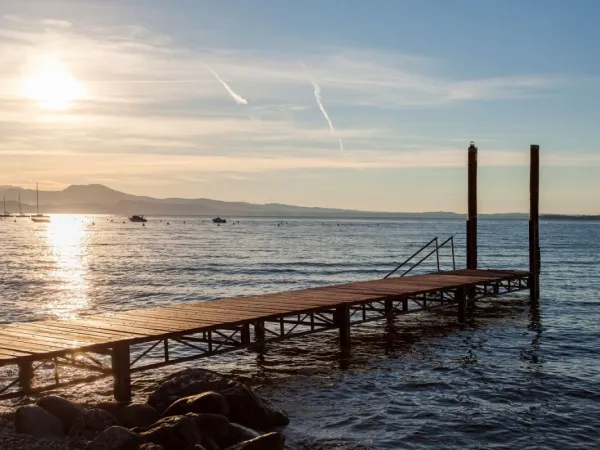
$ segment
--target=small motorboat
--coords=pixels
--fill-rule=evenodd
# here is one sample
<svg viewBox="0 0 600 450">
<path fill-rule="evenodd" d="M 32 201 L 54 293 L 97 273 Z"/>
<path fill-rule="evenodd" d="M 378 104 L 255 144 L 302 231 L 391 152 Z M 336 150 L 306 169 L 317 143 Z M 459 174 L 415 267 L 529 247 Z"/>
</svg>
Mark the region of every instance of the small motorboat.
<svg viewBox="0 0 600 450">
<path fill-rule="evenodd" d="M 220 218 L 221 217 L 217 217 L 213 219 L 212 218 L 213 223 L 221 224 L 222 223 L 227 223 L 226 219 Z"/>
<path fill-rule="evenodd" d="M 144 218 L 144 216 L 138 215 L 134 215 L 128 219 L 132 222 L 138 222 L 143 223 L 147 222 L 147 219 Z"/>
<path fill-rule="evenodd" d="M 31 218 L 32 221 L 38 223 L 49 223 L 51 220 L 49 216 L 41 214 L 35 214 L 37 215 L 32 215 Z"/>
</svg>

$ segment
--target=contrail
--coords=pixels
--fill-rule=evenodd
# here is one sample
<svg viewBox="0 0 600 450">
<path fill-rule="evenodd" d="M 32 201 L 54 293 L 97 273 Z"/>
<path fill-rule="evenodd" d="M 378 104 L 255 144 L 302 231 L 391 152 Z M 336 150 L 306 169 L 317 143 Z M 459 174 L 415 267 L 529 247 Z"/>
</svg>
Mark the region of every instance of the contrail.
<svg viewBox="0 0 600 450">
<path fill-rule="evenodd" d="M 206 65 L 206 66 L 211 72 L 215 77 L 223 86 L 228 92 L 235 101 L 240 105 L 247 105 L 248 101 L 239 95 L 235 93 L 223 79 L 207 64 Z"/>
<path fill-rule="evenodd" d="M 308 69 L 304 63 L 301 63 L 308 75 L 313 86 L 314 90 L 314 95 L 319 108 L 326 120 L 328 124 L 329 128 L 331 132 L 337 135 L 337 133 L 331 120 L 323 105 L 322 100 L 321 93 L 321 89 L 312 76 L 308 73 Z M 342 151 L 344 151 L 343 143 L 340 137 L 338 135 L 337 139 L 339 143 L 340 149 Z"/>
</svg>

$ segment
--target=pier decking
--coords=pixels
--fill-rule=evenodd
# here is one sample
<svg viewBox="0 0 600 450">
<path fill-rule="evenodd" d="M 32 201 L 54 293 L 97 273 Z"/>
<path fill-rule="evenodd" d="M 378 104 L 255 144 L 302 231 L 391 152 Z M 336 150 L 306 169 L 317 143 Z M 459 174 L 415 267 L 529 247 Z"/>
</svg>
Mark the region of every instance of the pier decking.
<svg viewBox="0 0 600 450">
<path fill-rule="evenodd" d="M 126 401 L 131 398 L 131 374 L 137 372 L 180 362 L 219 354 L 251 346 L 262 346 L 269 342 L 332 329 L 339 330 L 340 346 L 350 346 L 350 326 L 380 319 L 393 320 L 394 316 L 437 307 L 456 305 L 458 321 L 464 321 L 466 303 L 483 297 L 530 289 L 530 272 L 483 270 L 457 270 L 452 271 L 343 284 L 255 296 L 174 305 L 82 317 L 77 319 L 51 320 L 0 325 L 0 366 L 15 365 L 20 369 L 18 378 L 0 390 L 0 400 L 66 384 L 60 382 L 58 366 L 70 366 L 96 373 L 83 381 L 106 376 L 114 376 L 116 399 Z M 55 363 L 56 382 L 46 387 L 31 387 L 36 367 L 48 362 Z M 142 365 L 145 355 L 158 348 L 162 350 L 160 362 Z M 185 356 L 175 357 L 169 352 L 172 345 L 184 346 L 189 352 Z M 145 343 L 147 347 L 133 356 L 131 346 Z M 111 362 L 110 367 L 99 360 L 109 355 Z M 87 357 L 77 359 L 76 355 Z"/>
</svg>

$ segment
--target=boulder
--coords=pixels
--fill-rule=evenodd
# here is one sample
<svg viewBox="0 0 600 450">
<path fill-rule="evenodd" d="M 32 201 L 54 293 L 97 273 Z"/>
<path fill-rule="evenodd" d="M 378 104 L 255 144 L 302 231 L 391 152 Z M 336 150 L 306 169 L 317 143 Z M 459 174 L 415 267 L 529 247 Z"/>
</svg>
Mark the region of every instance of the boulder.
<svg viewBox="0 0 600 450">
<path fill-rule="evenodd" d="M 290 421 L 284 412 L 270 405 L 243 383 L 223 376 L 215 372 L 203 369 L 186 369 L 170 376 L 149 396 L 148 403 L 162 413 L 177 400 L 210 391 L 220 393 L 227 401 L 230 407 L 229 420 L 256 429 L 264 430 L 287 425 Z"/>
<path fill-rule="evenodd" d="M 203 414 L 189 413 L 185 416 L 191 417 L 196 423 L 199 430 L 203 436 L 219 441 L 225 438 L 230 431 L 230 424 L 228 419 L 224 416 L 216 414 Z"/>
<path fill-rule="evenodd" d="M 224 437 L 218 440 L 218 445 L 222 448 L 226 448 L 242 442 L 254 439 L 261 435 L 256 431 L 251 429 L 235 423 L 230 423 L 224 436 Z"/>
<path fill-rule="evenodd" d="M 86 430 L 95 431 L 103 431 L 111 427 L 116 425 L 120 425 L 119 421 L 109 412 L 103 409 L 97 408 L 91 408 L 84 411 L 84 426 Z"/>
<path fill-rule="evenodd" d="M 285 444 L 285 437 L 279 433 L 274 432 L 266 434 L 254 439 L 242 442 L 233 446 L 227 448 L 224 450 L 284 450 Z"/>
<path fill-rule="evenodd" d="M 158 420 L 160 416 L 156 410 L 151 406 L 146 404 L 131 404 L 121 403 L 105 402 L 97 405 L 98 408 L 105 410 L 112 414 L 120 423 L 122 425 L 128 428 L 143 427 L 150 425 Z"/>
<path fill-rule="evenodd" d="M 138 450 L 142 442 L 140 437 L 126 428 L 119 426 L 113 426 L 104 431 L 95 438 L 88 446 L 86 450 Z"/>
<path fill-rule="evenodd" d="M 79 418 L 84 415 L 84 409 L 80 406 L 62 397 L 53 395 L 49 395 L 41 398 L 37 401 L 37 405 L 59 419 L 63 427 L 63 431 L 66 433 L 77 423 Z"/>
<path fill-rule="evenodd" d="M 196 413 L 200 414 L 204 413 L 217 414 L 227 416 L 230 411 L 230 407 L 227 401 L 221 394 L 210 391 L 199 394 L 182 398 L 171 404 L 163 414 L 163 417 L 175 415 L 183 415 L 187 413 Z"/>
<path fill-rule="evenodd" d="M 203 438 L 194 419 L 187 416 L 179 415 L 181 416 L 171 416 L 160 419 L 155 423 L 143 429 L 137 429 L 141 437 L 144 442 L 151 442 L 163 446 L 165 450 L 185 450 L 190 449 L 197 444 L 202 444 Z"/>
<path fill-rule="evenodd" d="M 55 437 L 64 437 L 63 427 L 59 419 L 40 407 L 33 405 L 19 407 L 15 412 L 15 429 L 17 433 L 23 433 L 42 438 Z"/>
</svg>

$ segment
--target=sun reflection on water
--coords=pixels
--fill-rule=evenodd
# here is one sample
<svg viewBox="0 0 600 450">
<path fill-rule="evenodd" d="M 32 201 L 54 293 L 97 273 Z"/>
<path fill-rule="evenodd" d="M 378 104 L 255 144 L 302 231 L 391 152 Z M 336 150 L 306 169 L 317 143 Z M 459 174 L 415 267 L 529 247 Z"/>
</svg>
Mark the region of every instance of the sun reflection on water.
<svg viewBox="0 0 600 450">
<path fill-rule="evenodd" d="M 71 215 L 52 216 L 52 222 L 47 226 L 45 237 L 54 267 L 50 277 L 57 281 L 57 293 L 51 302 L 45 305 L 46 312 L 61 318 L 68 318 L 77 317 L 80 310 L 85 310 L 88 306 L 88 296 L 86 244 L 88 237 L 88 233 L 81 216 Z"/>
</svg>

